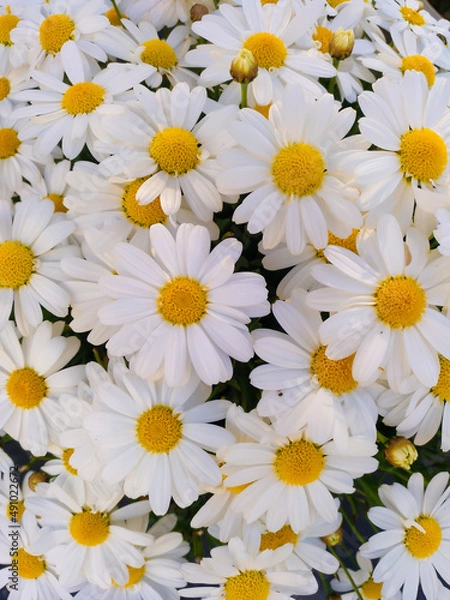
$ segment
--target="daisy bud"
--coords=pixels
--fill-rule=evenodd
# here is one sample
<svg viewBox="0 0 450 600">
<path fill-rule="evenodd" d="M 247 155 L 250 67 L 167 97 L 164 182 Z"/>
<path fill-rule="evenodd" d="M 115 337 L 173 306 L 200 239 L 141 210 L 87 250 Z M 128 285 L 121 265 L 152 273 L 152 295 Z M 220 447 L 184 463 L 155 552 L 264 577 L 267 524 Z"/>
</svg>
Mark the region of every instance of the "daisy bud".
<svg viewBox="0 0 450 600">
<path fill-rule="evenodd" d="M 332 36 L 329 45 L 329 52 L 331 57 L 339 60 L 343 60 L 349 57 L 353 51 L 355 40 L 354 33 L 352 29 L 346 30 L 339 28 Z"/>
<path fill-rule="evenodd" d="M 333 593 L 329 595 L 326 600 L 342 600 L 342 596 L 341 595 L 336 593 Z"/>
<path fill-rule="evenodd" d="M 390 440 L 384 449 L 384 453 L 387 460 L 393 466 L 410 470 L 411 465 L 418 457 L 417 449 L 411 441 L 403 437 L 395 437 Z"/>
<path fill-rule="evenodd" d="M 321 538 L 326 545 L 330 547 L 332 547 L 337 545 L 342 542 L 343 536 L 342 528 L 341 527 L 336 530 L 336 531 L 329 534 Z"/>
<path fill-rule="evenodd" d="M 232 62 L 230 69 L 230 73 L 234 81 L 241 83 L 248 84 L 256 78 L 258 74 L 258 65 L 253 53 L 249 50 L 242 48 Z"/>
<path fill-rule="evenodd" d="M 190 15 L 191 19 L 193 22 L 200 21 L 205 15 L 209 14 L 209 12 L 208 8 L 204 5 L 200 3 L 196 3 L 191 7 L 190 11 Z"/>
<path fill-rule="evenodd" d="M 49 480 L 48 475 L 42 471 L 38 471 L 31 474 L 28 480 L 28 484 L 29 488 L 33 491 L 36 491 L 36 488 L 39 483 L 46 482 Z"/>
</svg>

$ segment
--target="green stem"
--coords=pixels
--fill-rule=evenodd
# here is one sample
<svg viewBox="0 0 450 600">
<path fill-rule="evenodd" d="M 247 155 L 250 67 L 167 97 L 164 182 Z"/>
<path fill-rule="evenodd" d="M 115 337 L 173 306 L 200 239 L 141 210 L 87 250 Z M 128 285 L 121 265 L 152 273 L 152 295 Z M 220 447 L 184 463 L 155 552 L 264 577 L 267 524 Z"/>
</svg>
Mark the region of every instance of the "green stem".
<svg viewBox="0 0 450 600">
<path fill-rule="evenodd" d="M 349 580 L 359 600 L 365 600 L 362 596 L 349 571 L 338 555 L 332 547 L 329 548 L 330 551 L 335 557 L 339 562 L 344 572 Z"/>
<path fill-rule="evenodd" d="M 122 20 L 123 16 L 122 16 L 116 3 L 116 0 L 111 0 L 112 3 L 120 23 L 121 23 L 122 27 L 124 27 Z"/>
<path fill-rule="evenodd" d="M 358 539 L 361 543 L 365 543 L 366 541 L 359 532 L 353 522 L 351 518 L 348 514 L 343 508 L 341 505 L 340 510 L 343 515 L 346 522 L 354 534 Z"/>
<path fill-rule="evenodd" d="M 240 107 L 245 109 L 248 105 L 248 84 L 242 82 L 241 87 L 241 103 Z"/>
</svg>

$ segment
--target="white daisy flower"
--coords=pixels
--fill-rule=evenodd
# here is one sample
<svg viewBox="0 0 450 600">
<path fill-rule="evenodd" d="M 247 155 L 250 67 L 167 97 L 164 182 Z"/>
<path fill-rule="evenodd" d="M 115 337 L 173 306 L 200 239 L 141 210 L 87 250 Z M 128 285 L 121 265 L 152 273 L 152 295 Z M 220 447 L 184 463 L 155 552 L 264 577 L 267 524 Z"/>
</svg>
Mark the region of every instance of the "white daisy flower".
<svg viewBox="0 0 450 600">
<path fill-rule="evenodd" d="M 28 69 L 26 48 L 21 43 L 17 44 L 11 37 L 11 33 L 14 32 L 23 16 L 30 11 L 30 7 L 25 5 L 21 2 L 9 2 L 4 6 L 0 7 L 0 67 L 2 71 L 6 71 L 10 68 L 15 69 L 24 66 Z M 31 7 L 35 14 L 39 14 L 39 8 Z"/>
<path fill-rule="evenodd" d="M 437 224 L 436 228 L 433 232 L 434 237 L 439 242 L 438 250 L 442 255 L 446 256 L 450 256 L 450 209 L 442 209 L 437 209 L 436 214 Z"/>
<path fill-rule="evenodd" d="M 262 245 L 267 249 L 285 241 L 291 253 L 300 254 L 309 240 L 317 248 L 324 248 L 328 241 L 328 230 L 340 237 L 346 237 L 362 224 L 362 216 L 353 201 L 359 192 L 348 184 L 350 178 L 343 170 L 339 155 L 340 151 L 352 146 L 352 139 L 342 140 L 352 126 L 355 116 L 352 108 L 339 111 L 334 98 L 328 93 L 317 99 L 306 95 L 300 86 L 290 85 L 285 88 L 281 102 L 271 106 L 268 120 L 252 109 L 241 109 L 238 120 L 231 125 L 231 132 L 241 147 L 223 151 L 219 159 L 224 171 L 218 175 L 217 184 L 223 193 L 242 193 L 251 192 L 234 212 L 233 219 L 236 223 L 248 223 L 247 228 L 250 233 L 263 232 Z"/>
<path fill-rule="evenodd" d="M 104 14 L 109 7 L 109 3 L 104 0 L 92 0 L 88 3 L 82 0 L 48 0 L 39 10 L 27 11 L 11 32 L 11 40 L 14 44 L 19 45 L 27 58 L 27 62 L 32 68 L 52 75 L 61 80 L 64 73 L 69 74 L 74 55 L 82 62 L 85 70 L 92 76 L 98 68 L 98 62 L 107 62 L 107 56 L 101 48 L 91 41 L 92 34 L 110 27 L 109 19 Z M 66 52 L 68 43 L 73 46 L 71 53 Z"/>
<path fill-rule="evenodd" d="M 19 105 L 16 94 L 26 89 L 30 89 L 36 85 L 29 77 L 29 68 L 25 66 L 18 68 L 13 68 L 9 66 L 1 69 L 0 82 L 0 116 L 5 117 L 9 115 L 14 107 Z M 1 26 L 1 14 L 0 16 L 0 28 Z"/>
<path fill-rule="evenodd" d="M 380 386 L 363 387 L 358 385 L 352 374 L 354 355 L 333 361 L 327 357 L 327 348 L 319 340 L 319 329 L 323 322 L 319 312 L 308 308 L 305 303 L 306 293 L 302 290 L 294 290 L 289 302 L 277 301 L 272 307 L 275 318 L 287 333 L 266 329 L 254 330 L 255 348 L 256 355 L 269 363 L 257 367 L 249 374 L 252 385 L 263 390 L 257 409 L 259 414 L 276 420 L 279 433 L 295 427 L 299 430 L 306 426 L 318 443 L 324 443 L 332 437 L 337 441 L 350 435 L 359 435 L 375 442 L 378 413 L 375 400 L 382 390 Z"/>
<path fill-rule="evenodd" d="M 26 509 L 38 516 L 41 527 L 41 534 L 31 547 L 34 552 L 42 554 L 51 549 L 61 584 L 67 588 L 85 580 L 106 589 L 113 579 L 119 585 L 124 585 L 128 582 L 130 575 L 128 568 L 140 569 L 145 561 L 141 550 L 135 546 L 147 546 L 153 539 L 146 534 L 132 530 L 126 526 L 125 520 L 148 513 L 149 507 L 147 500 L 115 508 L 122 495 L 120 491 L 105 498 L 90 498 L 82 506 L 54 483 L 46 486 L 46 497 L 26 498 Z"/>
<path fill-rule="evenodd" d="M 392 195 L 396 202 L 398 192 L 412 196 L 423 210 L 434 213 L 436 206 L 435 195 L 447 195 L 450 181 L 450 163 L 448 159 L 450 148 L 449 124 L 450 120 L 447 103 L 450 92 L 450 81 L 443 77 L 437 79 L 430 90 L 424 73 L 413 70 L 406 70 L 401 81 L 397 82 L 383 76 L 373 86 L 374 92 L 365 91 L 359 97 L 359 104 L 365 116 L 358 121 L 361 134 L 371 143 L 379 148 L 374 151 L 361 152 L 354 158 L 355 177 L 362 187 L 359 205 L 363 211 L 375 208 Z M 410 219 L 413 215 L 414 203 L 407 199 Z M 393 203 L 385 202 L 385 211 L 390 213 Z"/>
<path fill-rule="evenodd" d="M 402 594 L 398 591 L 393 595 L 385 596 L 382 582 L 375 582 L 372 577 L 373 569 L 372 561 L 362 556 L 359 551 L 356 555 L 356 560 L 359 568 L 357 571 L 348 569 L 354 583 L 358 588 L 359 594 L 365 600 L 369 600 L 376 598 L 379 600 L 402 600 Z M 358 600 L 360 596 L 353 590 L 353 586 L 344 570 L 341 567 L 336 574 L 336 578 L 331 580 L 331 585 L 334 591 L 338 592 L 342 600 Z"/>
<path fill-rule="evenodd" d="M 0 360 L 0 426 L 26 449 L 38 456 L 46 455 L 50 438 L 54 438 L 60 425 L 57 415 L 60 411 L 59 400 L 62 394 L 71 393 L 80 381 L 84 379 L 84 364 L 62 369 L 78 351 L 80 343 L 76 337 L 65 338 L 60 335 L 63 328 L 63 322 L 52 324 L 46 321 L 39 325 L 33 334 L 19 342 L 18 336 L 11 322 L 6 324 L 0 334 L 2 353 Z"/>
<path fill-rule="evenodd" d="M 179 20 L 183 23 L 191 23 L 191 9 L 195 4 L 199 4 L 205 7 L 209 12 L 213 12 L 216 8 L 214 0 L 151 0 L 151 3 L 147 0 L 138 0 L 137 5 L 146 5 L 150 10 L 148 14 L 148 20 L 153 23 L 157 30 L 167 27 L 173 27 Z"/>
<path fill-rule="evenodd" d="M 437 21 L 428 11 L 424 10 L 424 4 L 418 0 L 376 0 L 375 4 L 376 12 L 376 17 L 375 22 L 391 33 L 398 32 L 403 33 L 407 31 L 411 31 L 417 36 L 427 36 L 439 33 L 439 27 Z"/>
<path fill-rule="evenodd" d="M 58 162 L 50 162 L 45 165 L 41 178 L 31 184 L 24 182 L 18 189 L 18 194 L 23 202 L 47 199 L 51 200 L 54 205 L 54 213 L 66 213 L 67 209 L 64 203 L 66 195 L 68 191 L 68 178 L 71 168 L 70 160 L 61 160 Z"/>
<path fill-rule="evenodd" d="M 57 317 L 67 316 L 69 302 L 69 296 L 59 283 L 66 278 L 60 268 L 60 262 L 63 257 L 77 255 L 77 247 L 68 245 L 62 245 L 74 229 L 74 224 L 66 220 L 62 220 L 54 216 L 54 204 L 49 200 L 34 202 L 19 202 L 13 206 L 8 202 L 1 200 L 0 206 L 0 301 L 2 309 L 0 313 L 0 329 L 5 325 L 14 306 L 14 315 L 19 331 L 24 335 L 30 335 L 43 319 L 41 306 Z"/>
<path fill-rule="evenodd" d="M 179 210 L 183 193 L 190 208 L 203 221 L 211 221 L 213 213 L 221 210 L 223 201 L 235 201 L 236 197 L 226 198 L 217 191 L 214 180 L 219 168 L 215 157 L 228 141 L 227 127 L 237 110 L 235 106 L 228 106 L 212 112 L 198 122 L 201 113 L 205 110 L 206 90 L 199 86 L 190 91 L 186 82 L 176 84 L 172 91 L 162 87 L 155 93 L 142 86 L 135 87 L 138 102 L 134 113 L 126 113 L 119 119 L 108 118 L 104 123 L 111 141 L 96 144 L 100 152 L 113 154 L 112 158 L 104 160 L 101 167 L 106 169 L 111 162 L 118 166 L 118 176 L 123 182 L 145 177 L 135 196 L 143 204 L 148 204 L 160 195 L 162 210 L 170 216 Z"/>
<path fill-rule="evenodd" d="M 229 402 L 221 400 L 205 402 L 210 392 L 210 388 L 199 383 L 195 376 L 181 388 L 170 388 L 163 382 L 151 382 L 138 377 L 123 366 L 115 371 L 115 382 L 102 383 L 94 389 L 96 399 L 93 412 L 86 417 L 84 424 L 97 444 L 100 458 L 106 466 L 102 469 L 102 477 L 107 484 L 116 484 L 123 481 L 125 494 L 132 499 L 148 494 L 150 506 L 154 513 L 161 515 L 167 512 L 172 496 L 178 505 L 186 508 L 198 497 L 200 484 L 216 486 L 221 480 L 221 474 L 215 460 L 208 452 L 214 452 L 221 446 L 234 442 L 234 436 L 223 428 L 209 423 L 223 419 L 229 406 Z"/>
<path fill-rule="evenodd" d="M 256 551 L 252 548 L 248 548 L 240 538 L 234 536 L 226 546 L 212 548 L 210 557 L 202 559 L 200 564 L 188 564 L 182 565 L 182 571 L 186 580 L 191 583 L 198 584 L 207 584 L 207 586 L 186 588 L 180 591 L 181 596 L 206 600 L 216 600 L 223 597 L 229 600 L 241 600 L 245 598 L 263 598 L 267 600 L 289 600 L 293 594 L 313 594 L 317 589 L 317 583 L 315 579 L 311 580 L 310 573 L 294 572 L 286 570 L 278 570 L 278 566 L 292 551 L 292 544 L 287 544 L 275 550 Z"/>
<path fill-rule="evenodd" d="M 415 473 L 410 477 L 407 488 L 397 483 L 390 485 L 383 485 L 377 490 L 384 507 L 372 507 L 368 513 L 369 519 L 378 527 L 385 530 L 371 537 L 360 549 L 362 555 L 367 558 L 381 558 L 372 573 L 373 581 L 383 583 L 383 596 L 390 598 L 402 588 L 402 598 L 416 598 L 420 585 L 426 600 L 437 600 L 443 596 L 444 588 L 438 576 L 448 585 L 450 581 L 450 563 L 447 549 L 450 541 L 449 501 L 448 473 L 440 473 L 434 476 L 424 491 L 424 479 L 421 473 Z"/>
<path fill-rule="evenodd" d="M 58 143 L 62 140 L 62 149 L 65 157 L 69 159 L 77 158 L 86 143 L 92 155 L 99 160 L 104 157 L 96 152 L 94 142 L 103 132 L 101 114 L 120 114 L 124 109 L 120 102 L 120 95 L 148 76 L 151 68 L 144 65 L 128 65 L 111 64 L 91 78 L 87 73 L 80 58 L 75 51 L 75 42 L 67 42 L 66 53 L 70 58 L 66 71 L 70 84 L 42 71 L 33 70 L 30 75 L 42 88 L 21 94 L 17 97 L 29 100 L 31 105 L 14 110 L 13 114 L 18 118 L 29 118 L 29 123 L 22 128 L 20 133 L 21 139 L 36 139 L 34 150 L 37 156 L 46 156 L 52 152 Z"/>
<path fill-rule="evenodd" d="M 322 343 L 328 345 L 327 356 L 332 359 L 343 358 L 355 353 L 352 370 L 354 378 L 364 385 L 374 381 L 383 368 L 391 388 L 400 391 L 403 382 L 408 378 L 412 371 L 423 385 L 431 387 L 437 383 L 439 371 L 438 353 L 450 358 L 450 321 L 435 308 L 444 305 L 447 300 L 450 288 L 448 257 L 431 256 L 427 237 L 414 227 L 408 230 L 405 245 L 398 222 L 390 215 L 384 215 L 380 220 L 376 233 L 359 246 L 360 258 L 345 249 L 330 247 L 323 252 L 332 265 L 322 265 L 313 268 L 313 276 L 327 288 L 310 292 L 307 303 L 318 310 L 336 312 L 319 327 Z"/>
<path fill-rule="evenodd" d="M 154 258 L 129 244 L 117 244 L 115 269 L 119 275 L 102 277 L 99 282 L 101 290 L 115 300 L 98 311 L 99 320 L 106 325 L 121 325 L 120 331 L 111 337 L 106 347 L 112 356 L 130 356 L 132 368 L 143 378 L 154 378 L 161 370 L 168 385 L 181 386 L 188 378 L 191 370 L 195 371 L 202 381 L 209 384 L 230 380 L 232 373 L 231 357 L 242 362 L 248 361 L 253 355 L 252 340 L 246 326 L 251 318 L 267 314 L 269 308 L 264 278 L 256 273 L 233 273 L 234 265 L 242 250 L 241 244 L 235 239 L 224 240 L 209 253 L 210 237 L 206 228 L 187 224 L 180 225 L 174 238 L 162 224 L 156 224 L 149 229 Z"/>
</svg>

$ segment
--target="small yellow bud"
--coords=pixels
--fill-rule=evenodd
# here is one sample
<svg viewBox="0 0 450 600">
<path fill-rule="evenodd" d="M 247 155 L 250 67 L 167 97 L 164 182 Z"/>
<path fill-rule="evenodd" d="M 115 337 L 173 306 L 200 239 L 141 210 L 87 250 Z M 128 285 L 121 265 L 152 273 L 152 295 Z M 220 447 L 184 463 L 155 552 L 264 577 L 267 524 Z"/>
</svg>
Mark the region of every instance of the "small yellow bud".
<svg viewBox="0 0 450 600">
<path fill-rule="evenodd" d="M 33 491 L 36 491 L 36 487 L 39 483 L 43 482 L 47 482 L 49 478 L 47 474 L 41 471 L 38 471 L 31 474 L 28 480 L 28 484 L 29 488 Z"/>
<path fill-rule="evenodd" d="M 230 69 L 230 73 L 234 81 L 241 83 L 248 84 L 256 78 L 258 74 L 258 65 L 252 51 L 242 48 L 232 62 Z"/>
<path fill-rule="evenodd" d="M 342 542 L 343 536 L 342 528 L 340 528 L 336 530 L 336 531 L 321 538 L 325 543 L 327 546 L 332 547 L 337 545 Z"/>
<path fill-rule="evenodd" d="M 411 441 L 403 437 L 395 437 L 388 442 L 384 450 L 385 457 L 390 464 L 396 467 L 403 468 L 409 471 L 412 464 L 418 457 L 417 449 Z"/>
<path fill-rule="evenodd" d="M 346 30 L 340 28 L 335 32 L 334 32 L 329 43 L 329 52 L 331 57 L 339 60 L 343 60 L 349 57 L 353 51 L 355 40 L 354 33 L 352 29 Z"/>
</svg>

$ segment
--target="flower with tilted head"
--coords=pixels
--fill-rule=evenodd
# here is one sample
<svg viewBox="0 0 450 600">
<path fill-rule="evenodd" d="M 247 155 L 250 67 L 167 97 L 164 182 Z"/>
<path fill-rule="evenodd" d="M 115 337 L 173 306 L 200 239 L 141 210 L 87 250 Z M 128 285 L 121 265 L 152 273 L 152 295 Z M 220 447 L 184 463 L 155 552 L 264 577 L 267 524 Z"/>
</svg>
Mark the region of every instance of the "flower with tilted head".
<svg viewBox="0 0 450 600">
<path fill-rule="evenodd" d="M 352 149 L 354 136 L 342 141 L 352 125 L 356 115 L 351 107 L 339 111 L 333 96 L 327 93 L 317 99 L 305 93 L 301 85 L 289 85 L 283 91 L 280 101 L 271 105 L 268 120 L 253 109 L 243 108 L 230 130 L 240 146 L 223 151 L 218 158 L 224 170 L 217 176 L 217 185 L 223 193 L 250 193 L 234 211 L 233 219 L 237 224 L 246 223 L 249 233 L 263 233 L 262 243 L 264 248 L 272 248 L 285 241 L 291 254 L 300 254 L 309 240 L 316 249 L 322 249 L 328 244 L 328 231 L 344 239 L 362 224 L 362 216 L 353 201 L 359 192 L 348 183 L 350 177 L 340 159 L 341 151 Z"/>
<path fill-rule="evenodd" d="M 172 386 L 180 386 L 188 379 L 190 371 L 195 371 L 204 383 L 211 384 L 229 380 L 233 374 L 230 357 L 246 363 L 253 355 L 252 338 L 246 327 L 252 317 L 262 316 L 270 312 L 264 278 L 256 273 L 233 273 L 235 263 L 241 254 L 242 246 L 237 240 L 229 238 L 221 242 L 210 252 L 210 236 L 206 227 L 180 224 L 175 239 L 163 225 L 155 224 L 150 230 L 153 257 L 129 244 L 117 244 L 115 252 L 116 258 L 115 269 L 118 274 L 102 277 L 99 282 L 100 289 L 113 300 L 99 310 L 98 315 L 101 322 L 107 325 L 120 325 L 120 330 L 110 338 L 107 348 L 111 355 L 131 357 L 132 368 L 143 378 L 158 378 L 162 372 L 167 383 Z"/>
<path fill-rule="evenodd" d="M 308 571 L 304 572 L 296 572 L 279 569 L 279 565 L 286 557 L 292 553 L 292 544 L 287 544 L 275 550 L 268 549 L 261 551 L 251 546 L 247 546 L 239 537 L 233 537 L 226 546 L 212 548 L 210 557 L 202 559 L 201 564 L 186 564 L 182 566 L 183 575 L 188 582 L 196 584 L 207 584 L 207 586 L 186 588 L 180 591 L 181 596 L 191 598 L 201 598 L 205 600 L 216 600 L 221 597 L 230 600 L 256 599 L 267 600 L 289 600 L 293 594 L 313 594 L 317 589 L 317 582 Z"/>
<path fill-rule="evenodd" d="M 355 353 L 352 370 L 353 377 L 363 385 L 373 383 L 384 368 L 390 386 L 397 391 L 401 391 L 412 371 L 423 385 L 431 387 L 437 383 L 439 372 L 438 353 L 450 359 L 450 321 L 436 308 L 445 305 L 450 291 L 450 263 L 448 257 L 437 256 L 430 252 L 427 236 L 416 228 L 410 228 L 407 232 L 405 244 L 399 224 L 392 215 L 383 215 L 375 232 L 359 245 L 359 256 L 344 249 L 330 246 L 323 252 L 331 264 L 313 267 L 313 276 L 326 287 L 308 293 L 308 304 L 318 310 L 334 312 L 320 327 L 320 339 L 327 348 L 326 354 L 329 359 L 343 359 Z"/>
<path fill-rule="evenodd" d="M 44 456 L 48 449 L 49 440 L 54 439 L 64 424 L 59 418 L 61 411 L 61 396 L 75 392 L 77 385 L 84 379 L 85 365 L 77 365 L 62 369 L 78 351 L 81 342 L 75 337 L 61 337 L 64 323 L 52 323 L 45 321 L 39 325 L 30 337 L 24 338 L 19 343 L 19 337 L 12 323 L 8 322 L 0 333 L 0 426 L 13 438 L 20 442 L 23 447 L 37 456 Z"/>
<path fill-rule="evenodd" d="M 186 507 L 197 499 L 200 485 L 217 486 L 221 480 L 221 473 L 212 455 L 219 447 L 233 443 L 234 437 L 228 430 L 210 423 L 223 419 L 230 403 L 224 400 L 205 401 L 210 393 L 210 387 L 200 383 L 197 377 L 192 377 L 183 387 L 169 388 L 163 381 L 153 382 L 140 378 L 130 371 L 120 361 L 112 368 L 114 376 L 110 381 L 94 386 L 95 399 L 92 413 L 85 418 L 84 424 L 97 445 L 99 458 L 103 463 L 102 476 L 105 482 L 112 485 L 123 482 L 124 492 L 130 499 L 148 495 L 150 506 L 154 513 L 161 515 L 167 512 L 172 497 L 179 506 Z"/>
<path fill-rule="evenodd" d="M 405 33 L 410 31 L 419 37 L 434 35 L 438 34 L 443 29 L 432 15 L 426 10 L 424 10 L 424 4 L 419 0 L 377 0 L 376 5 L 376 17 L 375 21 L 385 29 L 392 33 L 396 32 Z"/>
<path fill-rule="evenodd" d="M 74 246 L 63 244 L 75 228 L 74 224 L 65 219 L 61 219 L 54 215 L 54 204 L 49 200 L 30 202 L 19 202 L 14 205 L 1 199 L 0 207 L 0 330 L 5 326 L 13 308 L 16 323 L 19 330 L 23 335 L 30 335 L 43 319 L 41 306 L 57 317 L 63 317 L 67 315 L 69 303 L 69 296 L 60 283 L 65 277 L 60 268 L 60 261 L 65 256 L 72 256 L 78 253 L 78 249 Z"/>
<path fill-rule="evenodd" d="M 385 530 L 372 536 L 360 549 L 363 556 L 367 558 L 381 558 L 372 573 L 373 582 L 383 582 L 383 594 L 389 599 L 402 588 L 403 598 L 417 598 L 419 583 L 427 600 L 439 600 L 443 589 L 440 577 L 446 584 L 450 584 L 450 561 L 448 551 L 450 540 L 450 523 L 449 519 L 450 499 L 449 474 L 443 472 L 434 476 L 424 490 L 424 479 L 422 474 L 414 473 L 410 478 L 406 488 L 398 483 L 381 486 L 378 491 L 383 507 L 375 506 L 369 510 L 368 517 L 376 526 Z"/>
</svg>

